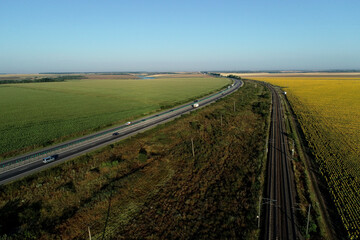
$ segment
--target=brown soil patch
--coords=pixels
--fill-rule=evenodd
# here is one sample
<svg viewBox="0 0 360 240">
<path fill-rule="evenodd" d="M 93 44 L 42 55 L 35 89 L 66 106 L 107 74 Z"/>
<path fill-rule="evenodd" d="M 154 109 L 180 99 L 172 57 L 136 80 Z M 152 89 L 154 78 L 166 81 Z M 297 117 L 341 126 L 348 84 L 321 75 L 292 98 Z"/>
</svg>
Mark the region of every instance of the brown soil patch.
<svg viewBox="0 0 360 240">
<path fill-rule="evenodd" d="M 139 78 L 135 75 L 130 74 L 118 75 L 99 74 L 85 74 L 84 76 L 89 79 L 137 79 Z"/>
<path fill-rule="evenodd" d="M 212 77 L 206 74 L 196 73 L 175 73 L 173 74 L 161 74 L 149 75 L 149 77 L 162 78 L 194 78 L 199 77 L 203 78 L 206 77 Z"/>
</svg>

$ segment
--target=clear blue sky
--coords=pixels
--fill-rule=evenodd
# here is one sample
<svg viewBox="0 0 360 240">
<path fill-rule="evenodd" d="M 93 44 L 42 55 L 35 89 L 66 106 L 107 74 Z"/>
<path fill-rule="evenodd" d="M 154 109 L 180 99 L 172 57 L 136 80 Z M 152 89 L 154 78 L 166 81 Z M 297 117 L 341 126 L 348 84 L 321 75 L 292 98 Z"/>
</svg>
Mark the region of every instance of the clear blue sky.
<svg viewBox="0 0 360 240">
<path fill-rule="evenodd" d="M 130 0 L 126 1 L 106 0 L 31 0 L 0 0 L 0 73 L 28 73 L 54 71 L 181 71 L 218 70 L 305 69 L 312 70 L 335 69 L 360 69 L 360 1 L 356 0 L 335 1 L 329 0 L 235 0 L 231 1 L 169 0 L 160 1 L 152 0 Z"/>
</svg>

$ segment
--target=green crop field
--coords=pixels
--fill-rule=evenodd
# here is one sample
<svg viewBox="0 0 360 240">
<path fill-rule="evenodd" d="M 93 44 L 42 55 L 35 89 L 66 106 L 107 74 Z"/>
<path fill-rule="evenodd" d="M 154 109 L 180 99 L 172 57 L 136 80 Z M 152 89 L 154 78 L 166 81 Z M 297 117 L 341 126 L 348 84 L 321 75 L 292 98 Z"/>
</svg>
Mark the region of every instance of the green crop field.
<svg viewBox="0 0 360 240">
<path fill-rule="evenodd" d="M 165 79 L 130 80 L 109 79 L 101 80 L 92 79 L 45 83 L 13 84 L 5 84 L 0 86 L 0 107 L 1 111 L 0 118 L 0 157 L 4 158 L 80 135 L 117 123 L 124 122 L 129 119 L 165 108 L 169 106 L 190 100 L 220 88 L 229 83 L 229 79 L 211 78 L 179 78 L 175 79 L 167 78 Z"/>
<path fill-rule="evenodd" d="M 133 137 L 100 149 L 7 185 L 0 186 L 0 239 L 89 239 L 88 226 L 94 239 L 255 239 L 258 233 L 256 216 L 263 169 L 268 110 L 270 102 L 270 94 L 264 87 L 247 81 L 238 91 L 212 105 Z M 194 157 L 192 153 L 192 141 L 194 146 Z M 232 110 L 235 101 L 237 110 Z"/>
</svg>

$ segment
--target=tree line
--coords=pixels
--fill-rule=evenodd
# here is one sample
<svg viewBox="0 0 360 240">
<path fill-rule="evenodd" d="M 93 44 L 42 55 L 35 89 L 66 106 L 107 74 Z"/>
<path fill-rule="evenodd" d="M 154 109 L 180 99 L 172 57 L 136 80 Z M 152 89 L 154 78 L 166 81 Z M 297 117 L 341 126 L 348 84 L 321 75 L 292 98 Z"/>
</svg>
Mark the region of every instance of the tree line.
<svg viewBox="0 0 360 240">
<path fill-rule="evenodd" d="M 77 76 L 61 76 L 53 78 L 47 78 L 49 77 L 44 78 L 34 79 L 27 78 L 29 79 L 11 80 L 0 80 L 0 84 L 6 84 L 23 83 L 27 83 L 46 82 L 62 82 L 66 80 L 83 79 L 85 79 L 85 77 L 80 75 L 75 75 Z"/>
</svg>

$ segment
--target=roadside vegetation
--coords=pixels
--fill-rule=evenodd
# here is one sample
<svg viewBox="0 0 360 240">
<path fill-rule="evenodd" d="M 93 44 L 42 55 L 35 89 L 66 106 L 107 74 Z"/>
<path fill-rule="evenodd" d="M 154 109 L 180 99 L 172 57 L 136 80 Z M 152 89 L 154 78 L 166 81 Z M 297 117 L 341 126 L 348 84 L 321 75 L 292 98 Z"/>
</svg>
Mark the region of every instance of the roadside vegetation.
<svg viewBox="0 0 360 240">
<path fill-rule="evenodd" d="M 240 90 L 216 103 L 146 132 L 67 162 L 63 164 L 16 182 L 0 187 L 0 233 L 10 239 L 22 239 L 26 238 L 41 239 L 87 239 L 89 228 L 94 239 L 106 238 L 129 239 L 159 238 L 168 239 L 256 239 L 258 234 L 257 225 L 257 201 L 262 190 L 261 181 L 263 172 L 267 121 L 269 115 L 270 95 L 261 85 L 247 82 Z"/>
<path fill-rule="evenodd" d="M 0 160 L 6 158 L 38 148 L 43 147 L 92 132 L 115 124 L 119 124 L 134 118 L 192 100 L 221 88 L 230 83 L 230 80 L 221 78 L 204 78 L 199 77 L 193 78 L 132 80 L 100 79 L 88 79 L 72 81 L 39 83 L 33 84 L 6 84 L 0 85 L 0 107 L 2 111 L 0 117 Z"/>
<path fill-rule="evenodd" d="M 340 221 L 346 230 L 349 239 L 356 239 L 360 238 L 360 166 L 359 158 L 360 154 L 360 112 L 358 106 L 360 106 L 360 78 L 311 78 L 298 77 L 296 78 L 254 78 L 256 79 L 266 81 L 282 87 L 286 94 L 296 115 L 304 136 L 307 141 L 310 153 L 313 158 L 313 163 L 318 169 L 317 173 L 320 180 L 324 183 L 326 188 L 320 189 L 323 191 L 323 195 L 331 201 L 327 210 L 333 215 L 335 215 L 334 221 Z M 341 225 L 334 226 L 337 233 L 343 232 Z M 297 168 L 301 165 L 297 163 Z M 334 210 L 330 206 L 335 206 Z"/>
</svg>

